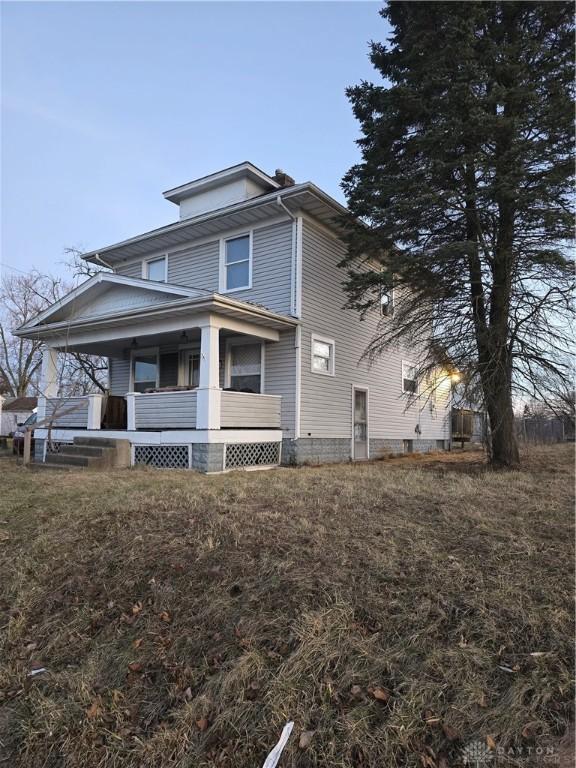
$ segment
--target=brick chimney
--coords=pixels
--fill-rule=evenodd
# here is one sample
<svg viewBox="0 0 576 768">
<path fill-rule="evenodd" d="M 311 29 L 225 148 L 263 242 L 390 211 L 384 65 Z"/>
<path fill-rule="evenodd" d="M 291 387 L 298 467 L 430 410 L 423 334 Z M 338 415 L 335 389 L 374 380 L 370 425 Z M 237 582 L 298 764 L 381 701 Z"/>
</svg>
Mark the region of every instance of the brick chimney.
<svg viewBox="0 0 576 768">
<path fill-rule="evenodd" d="M 281 169 L 276 169 L 273 178 L 281 187 L 289 187 L 295 185 L 295 180 Z"/>
</svg>

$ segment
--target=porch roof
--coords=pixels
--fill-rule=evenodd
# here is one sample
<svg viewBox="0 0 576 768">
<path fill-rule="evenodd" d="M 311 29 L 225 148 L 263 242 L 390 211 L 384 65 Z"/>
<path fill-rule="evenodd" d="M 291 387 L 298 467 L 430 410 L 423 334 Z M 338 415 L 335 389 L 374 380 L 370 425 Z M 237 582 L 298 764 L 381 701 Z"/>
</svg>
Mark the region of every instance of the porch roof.
<svg viewBox="0 0 576 768">
<path fill-rule="evenodd" d="M 275 313 L 259 305 L 237 300 L 220 294 L 137 278 L 130 278 L 103 272 L 87 281 L 26 324 L 13 332 L 17 336 L 62 344 L 63 337 L 72 343 L 75 336 L 86 331 L 110 330 L 114 329 L 137 336 L 147 333 L 152 321 L 172 320 L 183 328 L 193 326 L 203 315 L 212 314 L 219 315 L 232 321 L 244 321 L 256 326 L 277 331 L 289 329 L 299 323 L 296 319 Z"/>
</svg>

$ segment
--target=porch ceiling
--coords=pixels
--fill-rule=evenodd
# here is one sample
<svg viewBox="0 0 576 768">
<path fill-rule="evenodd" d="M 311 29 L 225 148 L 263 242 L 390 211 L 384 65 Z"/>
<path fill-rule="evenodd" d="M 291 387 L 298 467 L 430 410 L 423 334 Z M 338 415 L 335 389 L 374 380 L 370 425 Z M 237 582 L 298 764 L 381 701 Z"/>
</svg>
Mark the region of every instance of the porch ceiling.
<svg viewBox="0 0 576 768">
<path fill-rule="evenodd" d="M 127 336 L 103 342 L 71 344 L 65 348 L 69 351 L 79 352 L 94 355 L 117 358 L 129 357 L 130 350 L 141 350 L 152 347 L 175 349 L 196 344 L 200 345 L 201 335 L 199 328 L 190 328 L 164 333 L 141 333 L 134 336 Z M 239 334 L 223 328 L 220 332 L 220 339 L 225 342 L 227 338 L 237 337 Z M 136 346 L 132 345 L 136 342 Z"/>
</svg>

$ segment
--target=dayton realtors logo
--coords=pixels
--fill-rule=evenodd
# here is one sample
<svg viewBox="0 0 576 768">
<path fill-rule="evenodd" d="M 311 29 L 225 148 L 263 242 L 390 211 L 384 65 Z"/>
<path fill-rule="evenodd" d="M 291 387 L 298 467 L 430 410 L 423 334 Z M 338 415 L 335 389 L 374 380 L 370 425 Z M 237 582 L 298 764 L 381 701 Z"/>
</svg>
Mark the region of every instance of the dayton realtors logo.
<svg viewBox="0 0 576 768">
<path fill-rule="evenodd" d="M 462 751 L 462 764 L 468 768 L 486 768 L 493 759 L 494 753 L 484 741 L 479 740 L 475 740 L 466 745 Z"/>
<path fill-rule="evenodd" d="M 558 765 L 558 752 L 551 746 L 509 747 L 490 746 L 483 740 L 474 740 L 466 745 L 461 752 L 461 763 L 464 768 L 497 768 L 499 761 L 514 759 L 516 765 L 534 766 Z"/>
</svg>

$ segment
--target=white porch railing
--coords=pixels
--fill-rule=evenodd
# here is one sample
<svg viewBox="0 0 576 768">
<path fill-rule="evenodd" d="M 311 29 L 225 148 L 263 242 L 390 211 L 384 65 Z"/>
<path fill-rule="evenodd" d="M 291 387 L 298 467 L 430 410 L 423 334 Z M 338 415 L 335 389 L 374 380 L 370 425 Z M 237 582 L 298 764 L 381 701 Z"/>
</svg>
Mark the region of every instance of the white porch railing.
<svg viewBox="0 0 576 768">
<path fill-rule="evenodd" d="M 127 405 L 127 427 L 128 431 L 141 430 L 193 430 L 199 427 L 198 390 L 184 390 L 150 393 L 130 393 L 126 395 Z M 240 429 L 279 429 L 281 425 L 281 396 L 227 391 L 218 391 L 220 402 L 220 427 Z M 46 420 L 52 427 L 100 430 L 102 416 L 103 394 L 80 397 L 46 399 Z"/>
<path fill-rule="evenodd" d="M 281 396 L 262 394 L 223 391 L 221 395 L 221 427 L 226 428 L 281 428 Z"/>
<path fill-rule="evenodd" d="M 196 429 L 197 415 L 197 393 L 193 389 L 175 392 L 135 393 L 127 394 L 128 429 L 152 430 L 163 429 Z"/>
</svg>

